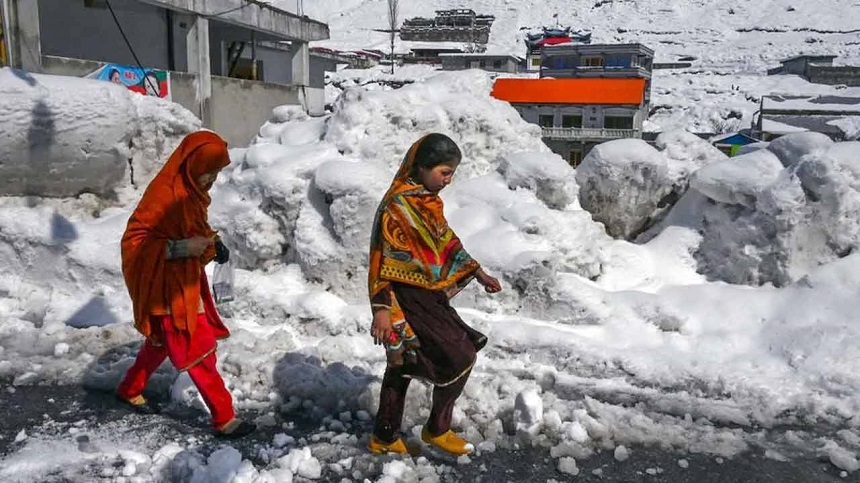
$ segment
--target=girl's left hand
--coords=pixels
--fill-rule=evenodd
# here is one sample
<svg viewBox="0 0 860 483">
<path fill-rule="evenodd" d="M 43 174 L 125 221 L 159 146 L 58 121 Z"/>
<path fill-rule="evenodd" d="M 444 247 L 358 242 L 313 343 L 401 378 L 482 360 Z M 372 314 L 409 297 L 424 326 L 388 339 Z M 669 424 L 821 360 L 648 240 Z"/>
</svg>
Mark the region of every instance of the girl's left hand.
<svg viewBox="0 0 860 483">
<path fill-rule="evenodd" d="M 502 289 L 500 282 L 496 278 L 489 275 L 480 268 L 476 274 L 476 277 L 479 283 L 484 286 L 486 292 L 491 293 L 496 293 L 501 291 Z"/>
</svg>

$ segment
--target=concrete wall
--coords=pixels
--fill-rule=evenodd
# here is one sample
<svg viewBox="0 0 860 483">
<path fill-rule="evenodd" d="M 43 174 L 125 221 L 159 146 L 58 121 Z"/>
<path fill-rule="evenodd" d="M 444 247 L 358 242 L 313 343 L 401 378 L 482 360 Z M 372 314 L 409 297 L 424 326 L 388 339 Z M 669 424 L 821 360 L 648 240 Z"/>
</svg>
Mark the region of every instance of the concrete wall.
<svg viewBox="0 0 860 483">
<path fill-rule="evenodd" d="M 108 9 L 104 7 L 85 7 L 83 0 L 38 0 L 42 55 L 87 59 L 131 65 L 136 63 Z M 190 17 L 182 15 L 172 15 L 173 35 L 175 40 L 173 48 L 174 66 L 170 65 L 168 47 L 168 15 L 167 10 L 131 0 L 112 0 L 111 4 L 124 31 L 142 64 L 146 67 L 183 70 L 185 66 L 185 36 L 180 24 L 188 22 Z"/>
<path fill-rule="evenodd" d="M 642 110 L 636 106 L 581 106 L 559 105 L 514 105 L 523 119 L 530 123 L 538 124 L 540 115 L 553 115 L 553 127 L 562 127 L 562 119 L 564 115 L 582 115 L 582 128 L 603 128 L 605 117 L 612 116 L 633 118 L 633 129 L 641 130 L 644 117 Z"/>
<path fill-rule="evenodd" d="M 233 146 L 246 146 L 257 133 L 260 126 L 268 120 L 274 108 L 283 104 L 305 105 L 313 115 L 323 114 L 324 105 L 324 90 L 320 88 L 302 88 L 298 86 L 288 86 L 216 76 L 212 76 L 212 97 L 206 126 L 220 133 Z M 80 77 L 97 69 L 103 64 L 99 62 L 47 56 L 42 61 L 45 73 Z M 171 88 L 173 101 L 181 105 L 200 117 L 196 100 L 195 75 L 181 72 L 171 72 Z"/>
<path fill-rule="evenodd" d="M 860 86 L 860 67 L 852 66 L 823 66 L 809 65 L 807 72 L 807 77 L 810 82 L 822 84 L 835 85 Z"/>
<path fill-rule="evenodd" d="M 440 56 L 443 70 L 463 70 L 473 68 L 478 68 L 492 72 L 498 72 L 515 73 L 519 71 L 519 62 L 506 56 L 491 57 L 463 56 Z M 496 61 L 500 61 L 500 67 L 496 68 L 495 65 Z M 478 66 L 473 66 L 473 62 L 478 62 Z"/>
<path fill-rule="evenodd" d="M 782 72 L 786 74 L 801 75 L 805 75 L 806 68 L 807 64 L 807 59 L 803 58 L 793 59 L 794 60 L 787 61 L 782 64 Z"/>
<path fill-rule="evenodd" d="M 222 135 L 231 146 L 247 146 L 257 133 L 260 126 L 270 118 L 273 108 L 284 104 L 299 104 L 300 88 L 293 86 L 285 86 L 267 83 L 212 76 L 211 124 L 210 128 Z"/>
</svg>

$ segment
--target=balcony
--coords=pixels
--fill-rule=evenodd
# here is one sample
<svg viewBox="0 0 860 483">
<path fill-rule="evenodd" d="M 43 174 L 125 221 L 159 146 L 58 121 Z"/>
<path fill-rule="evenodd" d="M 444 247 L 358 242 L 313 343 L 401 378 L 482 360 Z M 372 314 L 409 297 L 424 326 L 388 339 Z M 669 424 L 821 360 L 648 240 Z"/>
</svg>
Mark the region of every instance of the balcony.
<svg viewBox="0 0 860 483">
<path fill-rule="evenodd" d="M 547 139 L 568 140 L 606 140 L 630 138 L 641 138 L 641 131 L 634 129 L 589 128 L 542 127 L 542 137 Z"/>
<path fill-rule="evenodd" d="M 617 78 L 628 78 L 632 77 L 651 78 L 651 70 L 642 66 L 620 67 L 610 67 L 600 66 L 590 67 L 586 66 L 572 67 L 554 67 L 542 62 L 540 77 L 565 78 L 592 78 L 596 77 Z"/>
</svg>

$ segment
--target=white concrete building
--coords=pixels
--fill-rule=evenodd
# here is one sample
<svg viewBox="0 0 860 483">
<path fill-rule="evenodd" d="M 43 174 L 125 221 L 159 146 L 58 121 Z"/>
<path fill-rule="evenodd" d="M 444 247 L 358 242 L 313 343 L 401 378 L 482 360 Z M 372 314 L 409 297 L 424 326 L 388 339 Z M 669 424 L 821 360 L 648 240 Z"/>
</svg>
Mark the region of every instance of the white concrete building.
<svg viewBox="0 0 860 483">
<path fill-rule="evenodd" d="M 334 70 L 334 62 L 310 56 L 308 42 L 330 38 L 327 24 L 274 8 L 255 0 L 1 0 L 9 62 L 12 66 L 36 73 L 83 76 L 108 63 L 137 65 L 132 50 L 144 67 L 171 71 L 172 99 L 200 116 L 206 126 L 220 133 L 233 145 L 246 145 L 276 106 L 286 104 L 303 105 L 311 114 L 322 113 L 324 108 L 324 70 Z M 237 78 L 239 69 L 255 73 L 257 81 Z M 120 26 L 131 44 L 131 50 L 120 33 Z"/>
</svg>

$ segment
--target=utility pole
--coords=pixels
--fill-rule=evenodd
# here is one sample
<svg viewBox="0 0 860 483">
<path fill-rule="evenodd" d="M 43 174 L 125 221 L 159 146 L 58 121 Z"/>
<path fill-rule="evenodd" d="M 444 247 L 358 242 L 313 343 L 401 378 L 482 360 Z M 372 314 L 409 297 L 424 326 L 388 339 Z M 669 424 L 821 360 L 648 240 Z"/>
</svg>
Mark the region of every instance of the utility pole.
<svg viewBox="0 0 860 483">
<path fill-rule="evenodd" d="M 390 50 L 391 72 L 392 76 L 394 73 L 395 64 L 394 53 L 394 47 L 395 37 L 397 29 L 399 0 L 388 0 L 388 15 L 390 38 Z"/>
</svg>

